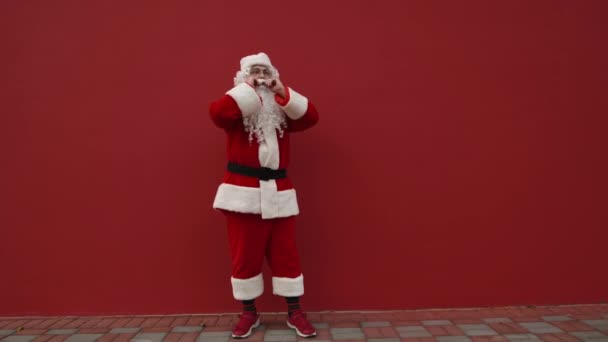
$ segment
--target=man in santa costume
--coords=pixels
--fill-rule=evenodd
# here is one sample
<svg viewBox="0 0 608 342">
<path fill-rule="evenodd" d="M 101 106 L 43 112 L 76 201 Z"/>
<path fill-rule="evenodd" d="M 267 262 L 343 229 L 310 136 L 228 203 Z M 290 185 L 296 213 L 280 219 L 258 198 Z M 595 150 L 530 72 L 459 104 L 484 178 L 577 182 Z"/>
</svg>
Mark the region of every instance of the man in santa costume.
<svg viewBox="0 0 608 342">
<path fill-rule="evenodd" d="M 227 133 L 228 166 L 222 182 L 217 191 L 213 207 L 223 212 L 227 220 L 228 236 L 232 261 L 232 274 L 231 281 L 234 298 L 242 302 L 244 307 L 239 321 L 233 330 L 232 336 L 236 338 L 247 338 L 261 322 L 253 301 L 263 293 L 262 264 L 265 256 L 272 271 L 272 281 L 273 293 L 286 298 L 288 309 L 287 325 L 303 337 L 316 336 L 316 331 L 300 308 L 299 299 L 304 293 L 303 277 L 295 241 L 295 216 L 299 214 L 296 193 L 286 171 L 290 157 L 290 133 L 305 130 L 318 122 L 318 114 L 312 103 L 305 97 L 281 82 L 278 71 L 264 52 L 241 58 L 240 68 L 234 80 L 234 87 L 210 106 L 210 114 L 214 123 Z"/>
</svg>

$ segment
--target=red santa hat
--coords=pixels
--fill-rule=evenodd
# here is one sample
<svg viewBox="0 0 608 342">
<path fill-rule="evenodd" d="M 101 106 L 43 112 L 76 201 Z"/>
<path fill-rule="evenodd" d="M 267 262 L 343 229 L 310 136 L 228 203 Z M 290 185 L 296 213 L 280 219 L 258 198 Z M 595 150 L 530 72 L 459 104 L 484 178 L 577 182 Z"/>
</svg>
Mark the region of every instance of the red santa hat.
<svg viewBox="0 0 608 342">
<path fill-rule="evenodd" d="M 278 74 L 278 70 L 273 66 L 267 54 L 260 52 L 260 53 L 243 57 L 240 61 L 241 71 L 246 72 L 254 65 L 262 65 L 267 67 L 272 70 L 276 74 Z"/>
</svg>

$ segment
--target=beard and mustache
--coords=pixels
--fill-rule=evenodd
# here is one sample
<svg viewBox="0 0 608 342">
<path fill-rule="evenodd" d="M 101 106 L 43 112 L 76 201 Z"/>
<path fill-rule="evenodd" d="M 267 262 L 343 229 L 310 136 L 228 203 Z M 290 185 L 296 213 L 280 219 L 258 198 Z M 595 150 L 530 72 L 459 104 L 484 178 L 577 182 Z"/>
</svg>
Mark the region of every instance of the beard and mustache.
<svg viewBox="0 0 608 342">
<path fill-rule="evenodd" d="M 254 136 L 259 144 L 265 141 L 264 131 L 267 131 L 276 129 L 279 133 L 279 137 L 283 138 L 284 131 L 287 127 L 285 115 L 275 100 L 275 93 L 273 92 L 265 86 L 257 86 L 255 90 L 262 100 L 262 106 L 260 111 L 242 119 L 246 131 L 249 135 L 249 142 L 252 143 Z"/>
</svg>

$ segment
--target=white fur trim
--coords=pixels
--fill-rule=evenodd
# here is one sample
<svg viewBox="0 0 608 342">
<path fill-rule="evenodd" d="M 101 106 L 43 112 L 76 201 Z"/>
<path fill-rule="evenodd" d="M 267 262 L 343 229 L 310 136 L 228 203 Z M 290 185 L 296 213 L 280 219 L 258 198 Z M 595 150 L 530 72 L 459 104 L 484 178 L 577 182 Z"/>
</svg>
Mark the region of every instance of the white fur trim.
<svg viewBox="0 0 608 342">
<path fill-rule="evenodd" d="M 226 94 L 232 97 L 236 101 L 239 108 L 243 116 L 249 116 L 254 113 L 259 112 L 262 107 L 262 102 L 258 95 L 252 87 L 245 83 L 242 83 L 229 90 Z"/>
<path fill-rule="evenodd" d="M 304 287 L 303 276 L 302 274 L 296 278 L 278 277 L 272 277 L 273 290 L 273 294 L 285 297 L 291 297 L 300 296 L 304 294 Z"/>
<path fill-rule="evenodd" d="M 240 279 L 231 277 L 231 281 L 233 290 L 233 295 L 236 300 L 249 300 L 254 299 L 258 297 L 262 294 L 264 289 L 263 279 L 262 272 L 256 276 L 248 279 Z"/>
<path fill-rule="evenodd" d="M 308 106 L 308 102 L 307 98 L 293 90 L 292 88 L 289 88 L 289 102 L 285 106 L 281 106 L 281 108 L 286 114 L 290 119 L 296 120 L 302 117 L 306 113 Z"/>
<path fill-rule="evenodd" d="M 263 132 L 264 136 L 264 140 L 259 144 L 258 155 L 259 161 L 261 166 L 270 168 L 275 170 L 279 168 L 279 148 L 276 129 L 273 128 L 269 129 L 264 129 Z"/>
<path fill-rule="evenodd" d="M 260 53 L 243 57 L 240 61 L 241 69 L 243 71 L 245 71 L 254 65 L 263 65 L 268 67 L 269 68 L 274 68 L 270 60 L 268 55 L 262 52 L 260 52 Z"/>
<path fill-rule="evenodd" d="M 276 182 L 273 180 L 266 182 L 275 182 L 274 186 L 267 184 L 264 185 L 264 191 L 274 189 L 272 193 L 262 195 L 262 188 L 247 187 L 224 183 L 219 185 L 213 205 L 214 209 L 222 209 L 242 213 L 261 214 L 263 218 L 273 218 L 294 216 L 299 214 L 299 209 L 297 201 L 297 197 L 295 189 L 291 189 L 280 191 L 276 191 Z M 262 198 L 264 198 L 264 205 L 262 205 Z M 261 211 L 263 207 L 266 212 Z"/>
<path fill-rule="evenodd" d="M 279 212 L 279 199 L 277 189 L 277 185 L 275 180 L 270 180 L 266 181 L 260 180 L 261 204 L 261 213 L 263 219 L 267 219 L 280 217 Z"/>
</svg>

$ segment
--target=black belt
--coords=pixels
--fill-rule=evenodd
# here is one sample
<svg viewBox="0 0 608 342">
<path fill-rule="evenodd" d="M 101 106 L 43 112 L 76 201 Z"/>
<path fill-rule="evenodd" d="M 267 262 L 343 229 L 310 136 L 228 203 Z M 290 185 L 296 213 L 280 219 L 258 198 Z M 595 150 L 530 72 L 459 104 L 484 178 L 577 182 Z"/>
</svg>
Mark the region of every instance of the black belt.
<svg viewBox="0 0 608 342">
<path fill-rule="evenodd" d="M 281 179 L 287 177 L 286 173 L 286 169 L 281 169 L 275 170 L 270 168 L 264 167 L 257 168 L 253 167 L 250 167 L 231 162 L 229 162 L 227 168 L 228 171 L 233 173 L 252 177 L 267 181 L 273 179 Z"/>
</svg>

